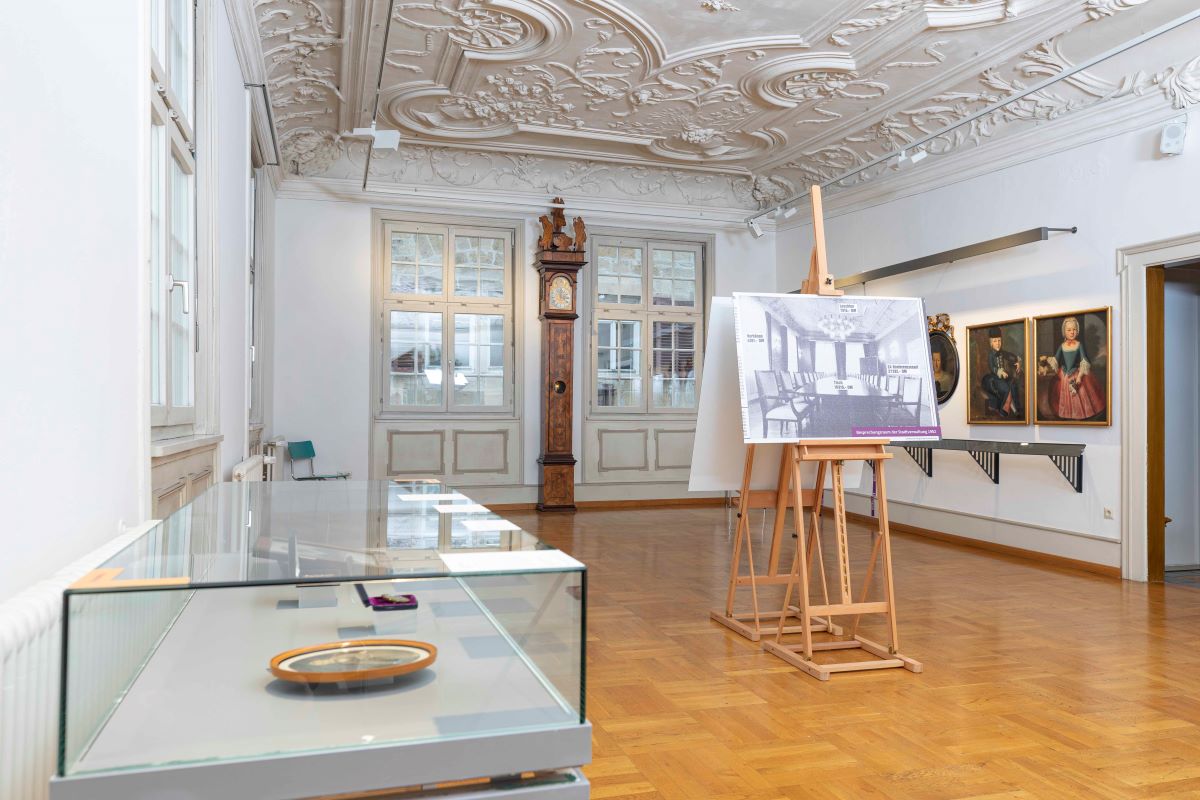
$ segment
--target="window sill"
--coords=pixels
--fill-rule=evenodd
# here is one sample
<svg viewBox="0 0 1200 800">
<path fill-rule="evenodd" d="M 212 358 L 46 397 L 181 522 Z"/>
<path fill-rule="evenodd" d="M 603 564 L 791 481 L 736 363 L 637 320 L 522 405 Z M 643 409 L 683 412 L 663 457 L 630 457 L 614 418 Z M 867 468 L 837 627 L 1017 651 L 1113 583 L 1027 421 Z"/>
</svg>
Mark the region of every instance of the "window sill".
<svg viewBox="0 0 1200 800">
<path fill-rule="evenodd" d="M 150 454 L 152 458 L 159 458 L 211 447 L 223 441 L 223 434 L 211 434 L 209 435 L 201 435 L 189 436 L 153 442 L 150 447 Z"/>
</svg>

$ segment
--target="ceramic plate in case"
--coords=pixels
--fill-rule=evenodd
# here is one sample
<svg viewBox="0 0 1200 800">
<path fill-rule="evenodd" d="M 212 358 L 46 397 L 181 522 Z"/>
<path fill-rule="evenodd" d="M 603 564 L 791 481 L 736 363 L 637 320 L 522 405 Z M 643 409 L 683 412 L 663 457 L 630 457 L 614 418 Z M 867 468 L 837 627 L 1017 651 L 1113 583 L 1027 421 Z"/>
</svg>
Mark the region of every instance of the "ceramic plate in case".
<svg viewBox="0 0 1200 800">
<path fill-rule="evenodd" d="M 347 681 L 364 681 L 398 676 L 424 669 L 434 663 L 437 653 L 436 647 L 426 642 L 389 639 L 374 639 L 335 642 L 290 650 L 277 655 L 270 660 L 270 672 L 281 680 L 304 683 L 333 683 Z"/>
</svg>

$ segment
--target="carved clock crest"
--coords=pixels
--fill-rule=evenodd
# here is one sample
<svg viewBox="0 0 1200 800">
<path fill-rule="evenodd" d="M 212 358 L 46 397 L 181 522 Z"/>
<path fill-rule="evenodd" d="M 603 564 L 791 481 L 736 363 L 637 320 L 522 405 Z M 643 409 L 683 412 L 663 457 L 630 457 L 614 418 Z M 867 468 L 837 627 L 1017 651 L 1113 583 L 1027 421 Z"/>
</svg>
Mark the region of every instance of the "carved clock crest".
<svg viewBox="0 0 1200 800">
<path fill-rule="evenodd" d="M 565 232 L 566 222 L 562 198 L 555 198 L 553 211 L 539 218 L 541 230 L 537 268 L 540 276 L 540 318 L 542 322 L 542 425 L 538 511 L 575 511 L 574 495 L 573 414 L 574 330 L 577 313 L 578 274 L 585 263 L 586 227 L 582 217 L 574 217 L 571 236 Z"/>
</svg>

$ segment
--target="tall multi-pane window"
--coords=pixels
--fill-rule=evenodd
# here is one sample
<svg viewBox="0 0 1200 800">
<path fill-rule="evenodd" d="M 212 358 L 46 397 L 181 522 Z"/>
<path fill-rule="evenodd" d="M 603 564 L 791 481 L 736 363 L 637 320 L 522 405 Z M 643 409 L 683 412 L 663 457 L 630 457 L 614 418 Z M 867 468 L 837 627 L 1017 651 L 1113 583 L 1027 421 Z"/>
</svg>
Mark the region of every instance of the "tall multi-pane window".
<svg viewBox="0 0 1200 800">
<path fill-rule="evenodd" d="M 469 412 L 512 411 L 513 318 L 512 230 L 388 222 L 383 225 L 384 251 L 387 255 L 383 278 L 381 411 L 400 412 L 449 411 Z"/>
<path fill-rule="evenodd" d="M 152 424 L 159 426 L 189 424 L 195 421 L 195 316 L 196 278 L 195 91 L 195 20 L 192 0 L 151 0 L 151 24 L 150 193 L 149 291 Z"/>
<path fill-rule="evenodd" d="M 688 412 L 696 407 L 701 352 L 697 345 L 703 328 L 703 248 L 702 244 L 599 236 L 593 239 L 592 261 L 595 274 L 593 317 L 593 410 L 600 412 Z"/>
</svg>

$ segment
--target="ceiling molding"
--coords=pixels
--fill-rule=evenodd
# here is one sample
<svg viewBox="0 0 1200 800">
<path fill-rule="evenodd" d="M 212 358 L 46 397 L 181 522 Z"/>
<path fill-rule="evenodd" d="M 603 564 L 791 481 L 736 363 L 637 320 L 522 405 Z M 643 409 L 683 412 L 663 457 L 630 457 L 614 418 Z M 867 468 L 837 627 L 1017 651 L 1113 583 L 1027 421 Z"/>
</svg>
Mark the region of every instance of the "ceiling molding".
<svg viewBox="0 0 1200 800">
<path fill-rule="evenodd" d="M 545 213 L 547 198 L 546 191 L 518 191 L 510 189 L 483 189 L 472 187 L 453 187 L 382 182 L 362 190 L 360 180 L 293 177 L 284 178 L 277 192 L 278 199 L 312 200 L 363 203 L 428 212 L 431 207 L 449 210 L 469 209 L 477 211 L 482 207 L 502 207 L 517 212 L 532 214 Z M 728 230 L 745 231 L 744 210 L 728 208 L 698 208 L 694 205 L 607 199 L 576 190 L 561 193 L 567 206 L 588 216 L 588 223 L 628 223 L 629 219 L 656 220 L 670 223 L 673 230 L 694 230 L 699 231 Z M 764 220 L 763 227 L 768 233 L 775 230 L 774 220 Z"/>
<path fill-rule="evenodd" d="M 262 43 L 257 46 L 278 126 L 284 173 L 361 181 L 366 159 L 363 140 L 347 138 L 350 129 L 370 124 L 383 62 L 378 126 L 403 132 L 401 153 L 374 152 L 369 182 L 454 188 L 476 184 L 489 189 L 536 192 L 577 190 L 614 200 L 730 209 L 768 206 L 813 181 L 828 180 L 958 120 L 1178 13 L 1190 0 L 859 0 L 798 6 L 788 0 L 760 0 L 738 12 L 647 0 L 261 0 L 249 11 L 242 8 L 234 36 L 244 38 L 252 16 Z M 1200 103 L 1200 79 L 1176 41 L 1160 65 L 1130 73 L 1128 63 L 1088 71 L 929 146 L 962 151 L 961 165 L 978 158 L 982 169 L 994 164 L 992 148 L 1034 126 L 1048 139 L 1028 152 L 1056 149 L 1058 121 L 1122 92 L 1161 95 L 1164 103 Z M 882 174 L 869 177 L 896 187 L 917 179 Z M 393 14 L 387 43 L 383 41 L 389 7 Z"/>
</svg>

